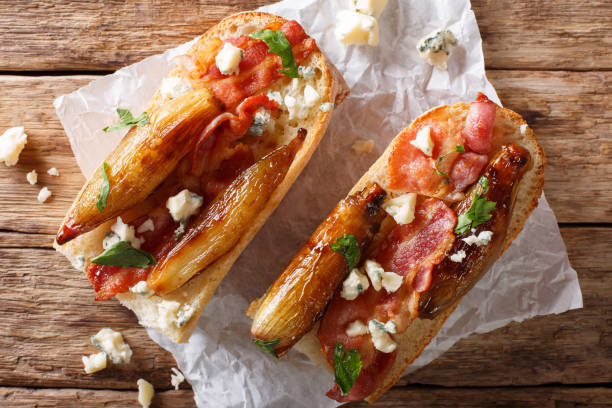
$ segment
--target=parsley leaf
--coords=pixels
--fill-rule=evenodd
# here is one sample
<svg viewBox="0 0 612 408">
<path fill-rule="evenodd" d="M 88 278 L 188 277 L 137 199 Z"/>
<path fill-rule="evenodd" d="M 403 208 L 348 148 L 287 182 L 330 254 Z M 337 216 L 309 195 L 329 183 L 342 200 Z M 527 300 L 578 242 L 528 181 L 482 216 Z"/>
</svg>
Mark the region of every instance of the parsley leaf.
<svg viewBox="0 0 612 408">
<path fill-rule="evenodd" d="M 464 234 L 469 230 L 489 220 L 492 216 L 491 212 L 496 208 L 496 203 L 488 200 L 482 195 L 487 193 L 489 189 L 489 181 L 486 176 L 482 176 L 478 182 L 480 193 L 478 190 L 474 194 L 474 198 L 470 207 L 467 211 L 459 216 L 457 221 L 457 225 L 455 229 L 455 234 Z"/>
<path fill-rule="evenodd" d="M 253 338 L 252 337 L 252 341 L 264 352 L 269 354 L 275 358 L 273 359 L 277 359 L 274 349 L 281 339 L 280 338 L 272 340 L 264 340 Z"/>
<path fill-rule="evenodd" d="M 339 253 L 344 256 L 348 266 L 349 271 L 355 268 L 359 262 L 361 253 L 357 240 L 354 234 L 346 234 L 341 237 L 337 238 L 336 243 L 331 243 L 330 248 L 335 252 Z"/>
<path fill-rule="evenodd" d="M 101 169 L 103 181 L 101 186 L 96 204 L 97 207 L 100 212 L 103 212 L 106 206 L 109 192 L 110 188 L 110 185 L 107 173 L 109 166 L 105 161 Z"/>
<path fill-rule="evenodd" d="M 278 71 L 291 78 L 298 78 L 300 77 L 290 42 L 287 39 L 284 33 L 280 30 L 274 31 L 266 28 L 265 30 L 251 33 L 249 37 L 259 40 L 261 40 L 265 42 L 271 52 L 281 57 L 282 61 L 282 67 L 285 69 L 279 69 Z"/>
<path fill-rule="evenodd" d="M 486 200 L 486 197 L 479 197 L 472 205 L 471 209 L 472 211 L 472 226 L 475 227 L 489 220 L 492 216 L 491 212 L 495 209 L 497 203 Z"/>
<path fill-rule="evenodd" d="M 148 252 L 134 248 L 126 241 L 119 241 L 106 250 L 101 254 L 90 261 L 91 263 L 101 265 L 127 267 L 133 267 L 144 268 L 157 263 L 156 259 Z"/>
<path fill-rule="evenodd" d="M 459 215 L 457 223 L 455 230 L 455 234 L 463 234 L 470 230 L 472 221 L 468 218 L 467 213 L 466 213 Z"/>
<path fill-rule="evenodd" d="M 335 380 L 340 389 L 343 396 L 348 394 L 356 380 L 358 378 L 362 368 L 362 364 L 361 357 L 357 349 L 352 349 L 345 353 L 344 350 L 344 346 L 340 341 L 334 345 L 334 351 L 333 355 Z"/>
<path fill-rule="evenodd" d="M 485 194 L 488 192 L 489 188 L 489 180 L 486 176 L 482 176 L 479 180 L 478 183 L 481 187 L 482 191 L 481 190 L 481 194 Z"/>
<path fill-rule="evenodd" d="M 440 156 L 439 157 L 436 162 L 435 167 L 436 174 L 439 176 L 449 178 L 448 174 L 441 172 L 438 167 L 442 160 L 446 157 L 453 152 L 449 152 Z M 461 153 L 465 153 L 465 147 L 461 145 L 457 145 L 455 151 L 456 152 Z"/>
<path fill-rule="evenodd" d="M 103 131 L 108 132 L 119 130 L 128 127 L 137 126 L 141 127 L 147 125 L 149 122 L 149 118 L 146 112 L 142 112 L 138 117 L 134 118 L 131 112 L 127 109 L 117 108 L 117 112 L 120 119 L 120 123 L 108 126 L 103 129 Z"/>
</svg>

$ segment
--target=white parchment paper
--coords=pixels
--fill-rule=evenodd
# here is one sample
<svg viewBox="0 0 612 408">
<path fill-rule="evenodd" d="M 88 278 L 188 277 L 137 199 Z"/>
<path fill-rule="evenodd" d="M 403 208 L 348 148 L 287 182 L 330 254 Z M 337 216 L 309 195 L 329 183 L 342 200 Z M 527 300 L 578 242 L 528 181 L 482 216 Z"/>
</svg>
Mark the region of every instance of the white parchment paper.
<svg viewBox="0 0 612 408">
<path fill-rule="evenodd" d="M 177 345 L 150 329 L 150 336 L 174 355 L 180 368 L 193 387 L 198 407 L 329 407 L 337 405 L 323 395 L 334 379 L 294 350 L 278 364 L 264 355 L 249 341 L 250 320 L 243 314 L 249 302 L 263 293 L 334 205 L 370 166 L 394 136 L 417 116 L 433 106 L 472 100 L 480 90 L 499 103 L 498 96 L 486 78 L 479 30 L 468 0 L 390 0 L 379 20 L 381 44 L 377 47 L 359 46 L 343 47 L 333 35 L 335 13 L 349 4 L 339 0 L 285 1 L 261 8 L 300 22 L 342 73 L 351 88 L 351 95 L 336 111 L 326 135 L 311 161 L 278 208 L 236 263 L 205 310 L 189 343 Z M 421 367 L 440 355 L 460 339 L 474 332 L 484 332 L 537 315 L 559 313 L 583 306 L 576 273 L 570 266 L 554 215 L 543 195 L 538 206 L 513 244 L 461 303 L 433 341 L 408 371 Z M 85 176 L 89 176 L 125 133 L 119 132 L 107 134 L 100 129 L 116 120 L 116 107 L 128 108 L 137 114 L 142 110 L 172 66 L 172 58 L 187 51 L 188 43 L 117 71 L 55 101 L 56 111 L 66 131 L 78 163 Z M 458 39 L 459 45 L 453 52 L 446 72 L 432 67 L 419 60 L 415 46 L 422 36 L 439 27 L 449 28 Z M 349 150 L 357 139 L 374 139 L 376 148 L 371 153 L 358 157 Z"/>
</svg>

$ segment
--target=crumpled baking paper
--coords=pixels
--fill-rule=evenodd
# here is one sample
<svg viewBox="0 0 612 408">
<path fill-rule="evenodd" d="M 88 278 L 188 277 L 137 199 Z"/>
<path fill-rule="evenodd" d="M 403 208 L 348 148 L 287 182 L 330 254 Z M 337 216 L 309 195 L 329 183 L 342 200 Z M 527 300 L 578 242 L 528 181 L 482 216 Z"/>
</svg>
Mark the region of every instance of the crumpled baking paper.
<svg viewBox="0 0 612 408">
<path fill-rule="evenodd" d="M 472 100 L 480 90 L 499 103 L 496 92 L 486 78 L 479 30 L 468 0 L 390 0 L 379 20 L 380 43 L 378 47 L 341 45 L 334 37 L 335 14 L 350 4 L 337 0 L 286 1 L 260 9 L 299 21 L 343 74 L 351 90 L 351 96 L 335 111 L 328 131 L 312 159 L 276 211 L 235 264 L 204 312 L 190 341 L 185 344 L 174 344 L 154 330 L 149 330 L 150 336 L 173 355 L 192 387 L 198 407 L 329 407 L 337 405 L 323 395 L 333 382 L 332 376 L 295 351 L 276 363 L 251 343 L 249 334 L 250 320 L 243 314 L 250 301 L 261 296 L 320 222 L 375 160 L 394 136 L 418 115 L 436 105 Z M 554 215 L 543 196 L 523 231 L 503 256 L 468 294 L 431 343 L 408 371 L 421 367 L 440 355 L 460 339 L 476 332 L 481 333 L 537 315 L 559 313 L 583 306 L 576 273 L 570 266 Z M 126 132 L 104 133 L 101 128 L 116 121 L 115 108 L 122 107 L 140 113 L 172 66 L 172 58 L 185 52 L 191 42 L 117 71 L 55 101 L 57 113 L 66 131 L 78 163 L 86 177 L 90 175 Z M 459 41 L 450 58 L 447 72 L 421 62 L 416 51 L 416 43 L 425 34 L 442 27 L 450 29 Z M 351 152 L 351 145 L 358 139 L 373 139 L 376 145 L 373 152 L 359 156 Z"/>
</svg>

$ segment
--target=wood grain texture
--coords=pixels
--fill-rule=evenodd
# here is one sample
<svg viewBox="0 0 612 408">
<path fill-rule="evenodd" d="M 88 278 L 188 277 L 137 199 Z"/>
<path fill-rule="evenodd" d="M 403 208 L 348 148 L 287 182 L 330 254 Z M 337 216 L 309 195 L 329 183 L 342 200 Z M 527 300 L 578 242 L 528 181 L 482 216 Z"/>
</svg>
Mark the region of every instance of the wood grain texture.
<svg viewBox="0 0 612 408">
<path fill-rule="evenodd" d="M 0 386 L 60 387 L 132 389 L 138 378 L 146 377 L 159 389 L 170 389 L 170 369 L 174 363 L 171 357 L 152 342 L 131 313 L 114 301 L 94 302 L 91 288 L 84 276 L 74 270 L 62 256 L 52 251 L 40 249 L 0 248 L 0 294 L 4 307 L 0 309 Z M 550 383 L 589 384 L 612 382 L 612 327 L 610 323 L 612 290 L 612 253 L 608 250 L 612 238 L 612 228 L 563 228 L 563 236 L 570 250 L 571 261 L 578 271 L 584 295 L 585 308 L 554 316 L 540 316 L 520 324 L 512 324 L 488 334 L 472 336 L 460 342 L 444 355 L 426 367 L 403 379 L 400 384 L 430 384 L 446 386 L 478 386 L 533 385 Z M 90 344 L 89 337 L 105 326 L 121 331 L 135 353 L 129 365 L 118 365 L 89 376 L 82 371 L 81 356 L 95 352 L 96 348 Z"/>
<path fill-rule="evenodd" d="M 52 407 L 73 408 L 101 407 L 110 408 L 128 408 L 140 407 L 137 401 L 138 391 L 96 390 L 69 388 L 59 389 L 38 389 L 14 387 L 0 387 L 0 400 L 12 408 L 29 408 L 33 407 L 42 408 Z M 156 391 L 151 408 L 162 407 L 185 408 L 195 406 L 192 390 Z"/>
<path fill-rule="evenodd" d="M 374 405 L 363 403 L 348 404 L 344 407 L 429 408 L 481 408 L 485 406 L 506 407 L 560 408 L 581 407 L 602 408 L 612 406 L 612 390 L 600 387 L 579 388 L 573 387 L 494 388 L 455 389 L 416 387 L 392 388 Z M 37 389 L 0 387 L 0 398 L 14 408 L 46 407 L 81 408 L 97 407 L 116 408 L 136 407 L 137 391 L 86 390 L 70 388 L 64 389 Z M 161 407 L 183 408 L 194 407 L 194 402 L 189 392 L 181 390 L 157 392 L 153 401 L 152 408 Z"/>
<path fill-rule="evenodd" d="M 153 342 L 131 313 L 116 302 L 94 302 L 90 285 L 82 274 L 71 267 L 67 261 L 53 250 L 8 248 L 0 250 L 0 290 L 3 306 L 0 310 L 0 366 L 0 385 L 22 385 L 125 389 L 134 388 L 137 378 L 147 378 L 157 388 L 170 389 L 170 368 L 176 366 L 172 356 Z M 99 351 L 90 342 L 90 337 L 103 327 L 110 327 L 121 332 L 134 353 L 130 364 L 111 365 L 106 370 L 93 374 L 84 374 L 81 357 Z"/>
<path fill-rule="evenodd" d="M 93 0 L 75 2 L 71 1 L 15 1 L 1 0 L 0 29 L 2 41 L 2 52 L 0 56 L 0 70 L 114 70 L 179 45 L 200 35 L 222 18 L 240 11 L 253 9 L 272 2 L 263 0 L 243 1 L 236 0 L 224 1 L 201 0 L 195 1 L 156 0 L 152 1 L 115 1 Z"/>
<path fill-rule="evenodd" d="M 0 4 L 0 38 L 2 42 L 0 57 L 0 70 L 114 70 L 192 39 L 226 16 L 239 11 L 257 8 L 272 1 L 266 0 L 217 2 L 212 0 L 182 1 L 159 0 L 151 1 L 114 1 L 92 0 L 76 2 L 64 0 L 51 2 L 46 1 L 2 0 Z M 590 1 L 587 6 L 582 2 L 559 0 L 549 7 L 542 7 L 540 2 L 504 0 L 473 0 L 472 4 L 482 33 L 487 66 L 496 68 L 578 70 L 612 68 L 612 54 L 608 50 L 612 29 L 612 3 L 605 0 Z"/>
<path fill-rule="evenodd" d="M 96 77 L 92 76 L 31 77 L 0 75 L 0 128 L 24 124 L 30 140 L 17 167 L 0 167 L 0 360 L 0 405 L 15 407 L 137 407 L 136 379 L 149 379 L 158 390 L 153 407 L 194 407 L 193 394 L 186 383 L 178 392 L 170 388 L 170 368 L 176 365 L 171 355 L 152 342 L 132 314 L 113 301 L 94 303 L 89 282 L 50 248 L 54 233 L 68 206 L 84 181 L 51 103 L 57 96 L 73 91 Z M 611 223 L 612 147 L 612 96 L 612 54 L 609 50 L 612 27 L 612 3 L 607 0 L 538 2 L 526 0 L 471 0 L 481 31 L 488 74 L 505 106 L 520 112 L 534 129 L 548 157 L 546 194 L 560 222 L 566 223 Z M 612 305 L 612 228 L 579 225 L 561 228 L 573 264 L 578 271 L 586 308 L 554 316 L 542 316 L 462 340 L 436 361 L 403 379 L 374 405 L 382 407 L 612 407 Z M 256 8 L 273 0 L 189 1 L 150 0 L 16 1 L 0 0 L 0 72 L 114 70 L 192 39 L 224 17 L 238 11 Z M 82 372 L 81 355 L 97 352 L 88 337 L 106 325 L 121 331 L 134 351 L 132 364 L 114 366 L 90 376 Z M 35 196 L 44 184 L 55 193 L 46 204 L 38 204 Z M 39 185 L 31 186 L 25 180 L 25 174 L 34 168 L 39 172 Z M 58 168 L 62 176 L 53 178 L 45 173 L 50 166 Z M 367 407 L 362 403 L 349 406 Z"/>
<path fill-rule="evenodd" d="M 452 389 L 423 387 L 408 387 L 404 388 L 394 388 L 380 398 L 374 406 L 378 407 L 399 408 L 418 408 L 425 407 L 448 408 L 459 407 L 463 408 L 502 407 L 543 408 L 567 408 L 580 407 L 603 408 L 612 406 L 612 390 L 605 388 L 546 387 L 522 388 L 492 388 Z M 371 407 L 363 402 L 358 404 L 348 404 L 347 407 Z"/>
<path fill-rule="evenodd" d="M 612 68 L 612 55 L 609 51 L 609 40 L 612 28 L 612 3 L 607 0 L 593 0 L 586 2 L 567 0 L 554 1 L 547 4 L 540 1 L 492 0 L 472 0 L 472 5 L 481 31 L 486 66 L 490 68 L 583 70 Z"/>
<path fill-rule="evenodd" d="M 604 91 L 612 84 L 612 72 L 594 72 L 588 73 L 558 72 L 490 71 L 489 76 L 496 87 L 504 104 L 524 115 L 535 131 L 548 157 L 545 192 L 560 222 L 612 222 L 611 186 L 612 163 L 609 159 L 612 152 L 612 96 Z M 55 114 L 52 102 L 57 96 L 75 90 L 95 78 L 91 76 L 41 77 L 37 78 L 2 76 L 0 82 L 3 91 L 0 95 L 0 122 L 8 126 L 24 125 L 30 139 L 16 167 L 0 166 L 0 230 L 54 234 L 68 207 L 84 181 L 75 161 L 67 139 Z M 44 184 L 55 194 L 44 205 L 36 201 L 37 193 Z M 25 181 L 26 173 L 35 168 L 40 175 L 38 185 L 32 186 Z M 46 175 L 46 169 L 55 166 L 60 172 L 60 178 Z"/>
<path fill-rule="evenodd" d="M 609 196 L 612 185 L 612 113 L 610 109 L 612 105 L 612 72 L 537 72 L 511 71 L 489 71 L 488 76 L 497 91 L 504 106 L 514 110 L 521 114 L 533 129 L 546 154 L 547 159 L 545 193 L 560 222 L 610 222 L 612 218 L 612 206 L 599 199 Z"/>
</svg>

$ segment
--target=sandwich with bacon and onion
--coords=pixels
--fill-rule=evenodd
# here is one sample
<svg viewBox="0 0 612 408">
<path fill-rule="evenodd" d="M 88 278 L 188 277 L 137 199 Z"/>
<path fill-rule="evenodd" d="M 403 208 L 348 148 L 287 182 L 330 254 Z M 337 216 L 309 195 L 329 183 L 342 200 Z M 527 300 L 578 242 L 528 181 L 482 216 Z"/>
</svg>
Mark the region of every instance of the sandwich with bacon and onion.
<svg viewBox="0 0 612 408">
<path fill-rule="evenodd" d="M 374 401 L 397 380 L 435 335 L 461 299 L 511 244 L 536 206 L 543 187 L 545 158 L 533 132 L 519 115 L 496 105 L 480 93 L 474 102 L 437 107 L 423 114 L 396 136 L 387 149 L 322 223 L 262 298 L 252 303 L 247 313 L 254 318 L 251 330 L 253 341 L 266 352 L 279 358 L 294 346 L 316 362 L 334 373 L 335 381 L 327 396 L 341 402 L 361 400 Z"/>
<path fill-rule="evenodd" d="M 136 313 L 141 324 L 158 329 L 175 342 L 187 341 L 195 326 L 199 315 L 234 262 L 281 200 L 306 164 L 323 136 L 335 106 L 341 103 L 349 92 L 344 80 L 298 23 L 267 13 L 247 12 L 228 17 L 207 31 L 177 62 L 142 114 L 136 116 L 124 109 L 118 109 L 120 122 L 103 129 L 107 132 L 129 127 L 126 135 L 79 192 L 57 233 L 55 247 L 78 268 L 85 271 L 96 293 L 96 301 L 114 297 Z"/>
</svg>

